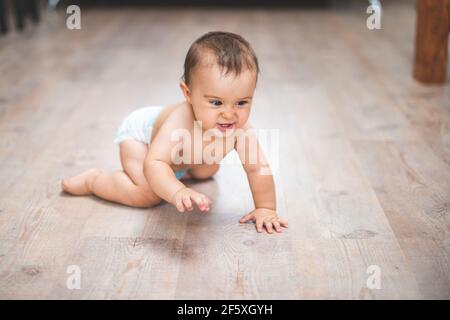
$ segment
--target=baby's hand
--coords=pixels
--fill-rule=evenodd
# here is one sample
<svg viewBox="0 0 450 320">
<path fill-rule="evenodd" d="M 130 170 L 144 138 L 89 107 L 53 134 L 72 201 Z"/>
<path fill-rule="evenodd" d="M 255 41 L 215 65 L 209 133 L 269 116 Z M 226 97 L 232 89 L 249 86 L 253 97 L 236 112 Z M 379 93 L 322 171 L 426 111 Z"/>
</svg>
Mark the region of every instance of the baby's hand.
<svg viewBox="0 0 450 320">
<path fill-rule="evenodd" d="M 193 204 L 196 204 L 201 211 L 209 211 L 211 206 L 212 202 L 208 197 L 192 189 L 186 187 L 180 190 L 175 193 L 172 199 L 172 204 L 176 207 L 179 212 L 185 212 L 186 210 L 191 211 L 193 210 Z"/>
<path fill-rule="evenodd" d="M 281 226 L 287 228 L 289 224 L 285 220 L 279 219 L 275 211 L 270 209 L 262 208 L 257 208 L 240 219 L 240 223 L 244 223 L 248 221 L 252 221 L 256 222 L 256 228 L 258 232 L 263 232 L 263 226 L 266 228 L 268 233 L 273 233 L 273 227 L 277 232 L 281 233 Z"/>
</svg>

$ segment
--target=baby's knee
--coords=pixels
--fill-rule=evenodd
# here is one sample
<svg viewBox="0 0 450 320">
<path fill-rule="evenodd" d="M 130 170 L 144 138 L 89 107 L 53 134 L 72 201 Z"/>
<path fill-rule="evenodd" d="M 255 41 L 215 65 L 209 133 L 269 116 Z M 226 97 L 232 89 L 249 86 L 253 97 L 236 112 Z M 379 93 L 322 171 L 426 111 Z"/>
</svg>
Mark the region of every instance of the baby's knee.
<svg viewBox="0 0 450 320">
<path fill-rule="evenodd" d="M 211 165 L 202 165 L 193 168 L 189 171 L 194 178 L 202 180 L 203 179 L 207 179 L 211 177 L 215 174 L 216 174 L 220 167 L 220 164 L 213 164 Z"/>
<path fill-rule="evenodd" d="M 138 186 L 137 190 L 133 194 L 130 200 L 132 206 L 140 208 L 148 208 L 153 207 L 159 204 L 162 200 L 162 199 L 155 194 L 149 187 L 140 187 Z"/>
<path fill-rule="evenodd" d="M 131 200 L 131 206 L 139 208 L 149 208 L 153 207 L 157 205 L 161 202 L 161 199 L 158 199 L 146 197 L 135 197 L 135 198 Z"/>
</svg>

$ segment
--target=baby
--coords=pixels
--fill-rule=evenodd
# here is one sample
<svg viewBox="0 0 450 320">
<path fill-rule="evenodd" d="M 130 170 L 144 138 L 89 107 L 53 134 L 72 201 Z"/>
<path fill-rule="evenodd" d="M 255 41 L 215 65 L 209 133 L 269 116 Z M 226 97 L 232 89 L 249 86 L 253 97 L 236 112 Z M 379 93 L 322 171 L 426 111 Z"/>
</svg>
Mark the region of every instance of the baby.
<svg viewBox="0 0 450 320">
<path fill-rule="evenodd" d="M 119 144 L 121 163 L 124 171 L 104 172 L 97 169 L 91 169 L 79 175 L 62 180 L 62 190 L 74 195 L 88 195 L 93 194 L 103 199 L 135 207 L 152 207 L 164 200 L 174 205 L 179 212 L 191 211 L 196 205 L 200 211 L 209 211 L 213 202 L 206 196 L 188 187 L 182 181 L 189 179 L 208 179 L 218 171 L 221 160 L 232 150 L 236 150 L 247 176 L 253 197 L 255 209 L 241 218 L 240 223 L 250 221 L 255 222 L 257 232 L 265 230 L 269 233 L 281 232 L 281 227 L 288 227 L 287 222 L 277 216 L 275 190 L 273 178 L 255 134 L 248 122 L 259 70 L 257 57 L 248 42 L 239 35 L 227 32 L 209 32 L 196 40 L 191 46 L 185 58 L 184 73 L 179 85 L 186 100 L 166 107 L 158 106 L 146 107 L 136 110 L 126 117 L 119 128 L 115 142 Z"/>
</svg>

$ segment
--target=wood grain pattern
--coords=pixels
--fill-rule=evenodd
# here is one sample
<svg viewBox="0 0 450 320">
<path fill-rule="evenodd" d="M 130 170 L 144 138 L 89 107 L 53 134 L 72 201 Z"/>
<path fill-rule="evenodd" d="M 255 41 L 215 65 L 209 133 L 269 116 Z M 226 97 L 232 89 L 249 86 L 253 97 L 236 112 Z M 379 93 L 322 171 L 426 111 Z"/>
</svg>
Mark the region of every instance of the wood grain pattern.
<svg viewBox="0 0 450 320">
<path fill-rule="evenodd" d="M 367 30 L 364 4 L 337 4 L 333 10 L 234 10 L 162 9 L 84 10 L 81 31 L 67 31 L 63 13 L 46 13 L 40 25 L 19 35 L 13 32 L 0 39 L 0 164 L 0 298 L 5 299 L 356 299 L 450 299 L 449 231 L 450 227 L 450 85 L 423 87 L 409 76 L 413 61 L 415 9 L 413 1 L 383 3 L 382 30 Z M 240 164 L 224 164 L 215 178 L 192 186 L 214 199 L 212 212 L 180 214 L 165 203 L 150 209 L 129 208 L 90 197 L 73 197 L 60 193 L 59 179 L 94 166 L 113 171 L 119 167 L 118 148 L 111 142 L 122 117 L 137 107 L 152 104 L 167 104 L 183 99 L 178 87 L 183 58 L 192 40 L 207 31 L 223 29 L 240 33 L 251 42 L 260 59 L 261 72 L 252 113 L 253 124 L 259 128 L 279 130 L 279 165 L 276 175 L 278 213 L 289 221 L 291 227 L 279 235 L 256 234 L 253 224 L 239 225 L 238 219 L 252 209 L 251 193 Z M 81 290 L 69 290 L 66 286 L 68 265 L 81 267 Z M 381 267 L 381 289 L 367 288 L 368 267 L 374 265 Z"/>
</svg>

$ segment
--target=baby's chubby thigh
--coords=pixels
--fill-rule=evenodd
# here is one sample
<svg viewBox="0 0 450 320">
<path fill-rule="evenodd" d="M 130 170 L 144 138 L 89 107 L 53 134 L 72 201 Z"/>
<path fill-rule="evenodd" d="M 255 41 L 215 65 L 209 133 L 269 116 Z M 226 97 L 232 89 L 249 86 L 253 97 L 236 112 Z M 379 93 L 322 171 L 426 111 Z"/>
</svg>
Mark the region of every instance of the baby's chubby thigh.
<svg viewBox="0 0 450 320">
<path fill-rule="evenodd" d="M 193 178 L 202 180 L 203 179 L 207 179 L 211 177 L 215 174 L 216 174 L 220 167 L 220 164 L 198 164 L 200 165 L 196 165 L 189 169 L 189 173 L 193 176 Z"/>
</svg>

